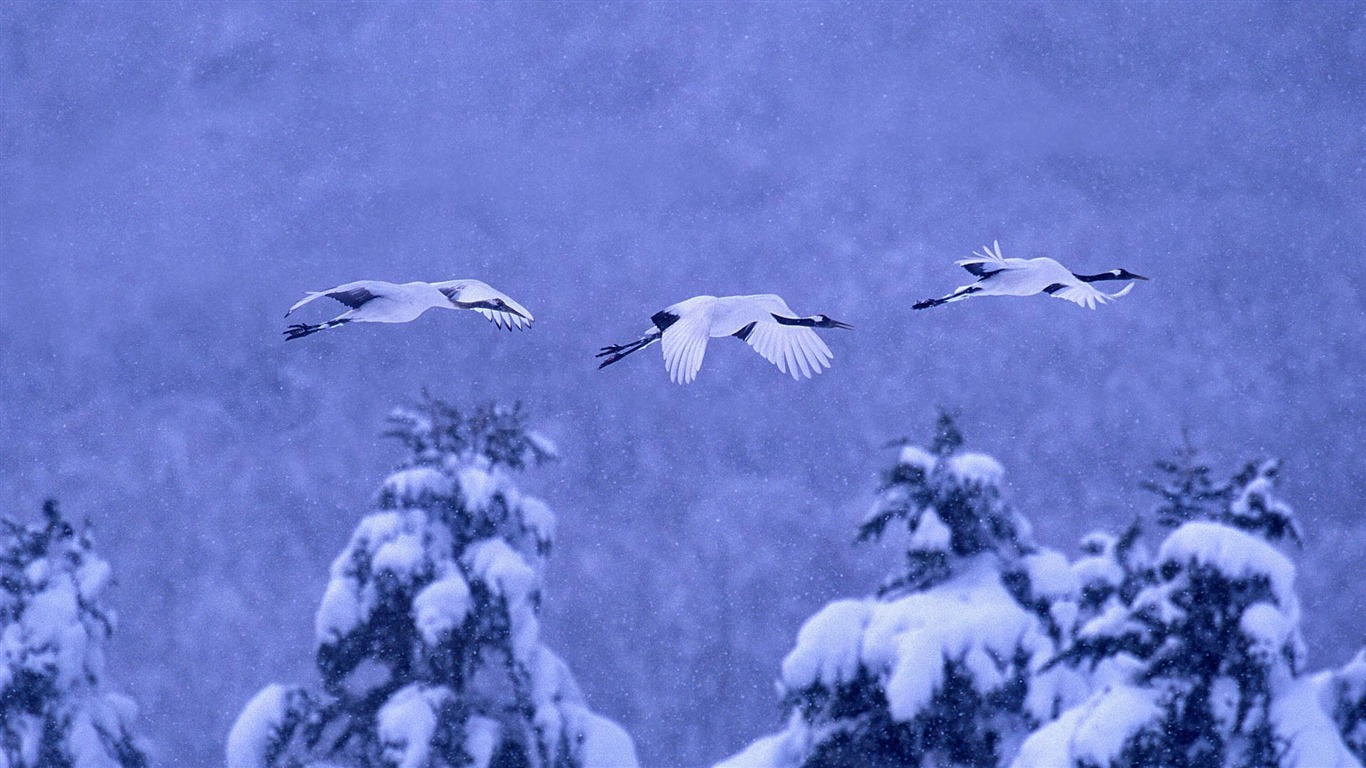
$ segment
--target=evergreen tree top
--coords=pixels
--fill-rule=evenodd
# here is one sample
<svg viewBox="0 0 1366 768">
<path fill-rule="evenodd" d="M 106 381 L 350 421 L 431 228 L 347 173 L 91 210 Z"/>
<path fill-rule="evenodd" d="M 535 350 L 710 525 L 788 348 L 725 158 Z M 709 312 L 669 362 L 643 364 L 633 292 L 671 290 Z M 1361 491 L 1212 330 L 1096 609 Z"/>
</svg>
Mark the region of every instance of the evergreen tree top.
<svg viewBox="0 0 1366 768">
<path fill-rule="evenodd" d="M 910 534 L 906 572 L 891 579 L 883 586 L 883 594 L 909 589 L 921 589 L 949 578 L 957 560 L 992 551 L 1009 562 L 1034 549 L 1028 523 L 1004 501 L 1000 488 L 1005 469 L 990 455 L 962 450 L 965 440 L 952 415 L 940 412 L 928 450 L 912 444 L 907 438 L 890 442 L 887 447 L 900 448 L 894 463 L 882 473 L 877 499 L 858 530 L 857 540 L 879 540 L 894 521 L 902 521 Z"/>
<path fill-rule="evenodd" d="M 1143 487 L 1162 498 L 1155 512 L 1156 521 L 1164 527 L 1175 528 L 1189 521 L 1208 520 L 1257 534 L 1272 542 L 1288 540 L 1302 546 L 1302 534 L 1292 508 L 1276 495 L 1275 481 L 1281 465 L 1279 459 L 1261 459 L 1248 462 L 1239 472 L 1223 482 L 1214 481 L 1212 468 L 1202 461 L 1187 432 L 1183 430 L 1183 442 L 1171 458 L 1155 461 L 1158 478 L 1143 483 Z"/>
<path fill-rule="evenodd" d="M 389 426 L 383 434 L 399 440 L 412 451 L 409 465 L 455 465 L 482 461 L 491 467 L 504 466 L 517 471 L 558 458 L 556 448 L 550 440 L 528 428 L 520 402 L 509 405 L 492 403 L 482 404 L 469 411 L 464 411 L 424 390 L 418 402 L 397 408 L 387 417 Z"/>
</svg>

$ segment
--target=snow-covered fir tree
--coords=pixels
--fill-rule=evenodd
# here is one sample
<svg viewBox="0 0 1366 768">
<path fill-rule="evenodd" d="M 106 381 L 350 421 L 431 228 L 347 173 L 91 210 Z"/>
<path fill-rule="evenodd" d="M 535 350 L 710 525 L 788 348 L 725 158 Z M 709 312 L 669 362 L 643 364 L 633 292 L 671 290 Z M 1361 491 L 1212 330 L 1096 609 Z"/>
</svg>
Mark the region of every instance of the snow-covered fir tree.
<svg viewBox="0 0 1366 768">
<path fill-rule="evenodd" d="M 1350 662 L 1341 668 L 1320 673 L 1313 678 L 1318 689 L 1320 705 L 1334 720 L 1346 744 L 1359 761 L 1366 762 L 1366 649 L 1356 655 Z"/>
<path fill-rule="evenodd" d="M 962 451 L 963 439 L 950 417 L 942 416 L 929 449 L 901 443 L 895 462 L 885 473 L 872 509 L 859 530 L 859 538 L 876 540 L 900 525 L 909 533 L 904 569 L 887 580 L 875 596 L 834 601 L 807 621 L 782 666 L 779 688 L 789 717 L 784 731 L 761 739 L 722 763 L 726 768 L 936 766 L 998 766 L 1011 759 L 1022 737 L 1085 692 L 1075 672 L 1062 666 L 1045 671 L 1076 618 L 1077 583 L 1063 555 L 1034 544 L 1027 521 L 1005 502 L 1000 489 L 1004 470 L 992 456 Z"/>
<path fill-rule="evenodd" d="M 287 768 L 346 766 L 356 768 L 623 768 L 636 764 L 632 740 L 618 725 L 590 711 L 566 664 L 540 641 L 541 565 L 550 550 L 556 519 L 543 502 L 517 491 L 512 474 L 554 456 L 550 443 L 526 428 L 520 409 L 487 405 L 467 414 L 426 394 L 420 404 L 393 412 L 389 433 L 409 449 L 407 461 L 384 481 L 377 498 L 378 511 L 364 518 L 337 559 L 316 616 L 317 664 L 324 685 L 321 694 L 296 686 L 268 685 L 244 708 L 228 738 L 228 768 Z"/>
<path fill-rule="evenodd" d="M 1161 544 L 1141 590 L 1130 599 L 1107 599 L 1079 629 L 1075 642 L 1059 659 L 1093 673 L 1093 695 L 1028 737 L 1015 764 L 1021 768 L 1117 768 L 1121 766 L 1208 766 L 1212 768 L 1295 766 L 1319 768 L 1358 765 L 1320 705 L 1313 680 L 1303 675 L 1305 651 L 1299 628 L 1300 610 L 1294 587 L 1295 566 L 1273 544 L 1301 539 L 1291 508 L 1276 496 L 1274 482 L 1279 466 L 1275 461 L 1252 462 L 1227 482 L 1216 483 L 1187 443 L 1174 460 L 1158 462 L 1159 478 L 1146 485 L 1163 499 L 1155 517 L 1171 531 Z"/>
<path fill-rule="evenodd" d="M 1078 623 L 1084 623 L 1109 610 L 1129 605 L 1151 576 L 1150 555 L 1143 545 L 1141 520 L 1136 518 L 1119 536 L 1105 531 L 1094 531 L 1083 538 L 1080 547 L 1082 554 L 1071 566 L 1080 588 Z"/>
<path fill-rule="evenodd" d="M 0 765 L 10 768 L 133 768 L 147 765 L 145 754 L 130 726 L 138 710 L 130 698 L 103 689 L 104 650 L 114 628 L 114 615 L 101 602 L 111 580 L 111 566 L 95 554 L 87 526 L 79 530 L 61 515 L 54 501 L 44 505 L 44 521 L 38 525 L 26 525 L 7 519 L 0 520 L 0 637 L 5 661 L 0 669 Z"/>
</svg>

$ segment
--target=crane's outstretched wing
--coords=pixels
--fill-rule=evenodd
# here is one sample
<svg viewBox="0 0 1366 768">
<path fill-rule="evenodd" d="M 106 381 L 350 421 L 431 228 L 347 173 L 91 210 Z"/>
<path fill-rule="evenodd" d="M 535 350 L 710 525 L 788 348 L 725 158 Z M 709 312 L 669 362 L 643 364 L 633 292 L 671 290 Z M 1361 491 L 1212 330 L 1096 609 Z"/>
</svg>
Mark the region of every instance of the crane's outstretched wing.
<svg viewBox="0 0 1366 768">
<path fill-rule="evenodd" d="M 959 260 L 954 262 L 979 278 L 986 277 L 1001 271 L 1013 268 L 1003 257 L 1000 250 L 998 241 L 993 241 L 994 249 L 983 246 L 981 253 L 973 251 L 973 258 Z"/>
<path fill-rule="evenodd" d="M 671 379 L 674 383 L 685 384 L 694 381 L 702 364 L 709 338 L 710 322 L 705 313 L 698 313 L 686 318 L 675 321 L 663 331 L 661 341 L 664 360 Z"/>
<path fill-rule="evenodd" d="M 325 296 L 336 300 L 353 310 L 358 308 L 379 296 L 385 284 L 378 281 L 357 281 L 319 292 L 309 292 L 305 298 L 295 303 L 286 313 L 286 317 L 303 306 L 317 299 Z"/>
<path fill-rule="evenodd" d="M 1104 304 L 1118 299 L 1128 294 L 1133 288 L 1132 282 L 1116 293 L 1108 294 L 1096 289 L 1091 283 L 1079 282 L 1074 284 L 1066 284 L 1058 283 L 1045 288 L 1045 292 L 1054 297 L 1073 302 L 1080 306 L 1094 310 L 1097 304 Z"/>
<path fill-rule="evenodd" d="M 742 337 L 760 355 L 796 380 L 803 376 L 809 379 L 831 365 L 833 354 L 827 345 L 812 328 L 806 326 L 784 325 L 771 320 L 755 322 Z"/>
<path fill-rule="evenodd" d="M 534 321 L 532 314 L 523 306 L 507 295 L 478 280 L 466 279 L 431 283 L 458 306 L 478 312 L 500 328 L 513 329 L 523 329 L 531 326 Z"/>
</svg>

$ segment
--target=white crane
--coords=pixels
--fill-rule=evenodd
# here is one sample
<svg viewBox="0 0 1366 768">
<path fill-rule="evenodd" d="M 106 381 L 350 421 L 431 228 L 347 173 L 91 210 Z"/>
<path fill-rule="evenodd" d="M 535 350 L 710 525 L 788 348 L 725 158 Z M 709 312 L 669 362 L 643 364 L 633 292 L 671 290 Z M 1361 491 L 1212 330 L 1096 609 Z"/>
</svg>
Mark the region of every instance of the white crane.
<svg viewBox="0 0 1366 768">
<path fill-rule="evenodd" d="M 654 325 L 639 340 L 626 344 L 603 347 L 596 357 L 607 357 L 598 368 L 609 365 L 658 341 L 662 342 L 663 357 L 672 382 L 691 383 L 701 367 L 709 338 L 735 336 L 746 342 L 763 357 L 796 380 L 804 375 L 808 378 L 830 366 L 833 354 L 813 328 L 853 328 L 822 314 L 805 317 L 797 317 L 779 295 L 724 296 L 698 296 L 673 305 L 651 316 Z"/>
<path fill-rule="evenodd" d="M 307 304 L 322 297 L 332 298 L 349 309 L 335 318 L 315 325 L 301 323 L 292 325 L 284 332 L 288 341 L 352 322 L 403 323 L 412 321 L 429 309 L 435 308 L 472 310 L 481 314 L 501 328 L 528 328 L 534 319 L 529 311 L 506 295 L 477 280 L 454 280 L 434 283 L 414 282 L 400 284 L 363 279 L 318 292 L 311 292 L 287 311 L 286 317 Z"/>
<path fill-rule="evenodd" d="M 1043 257 L 1031 259 L 1003 258 L 998 243 L 994 241 L 994 249 L 983 246 L 982 253 L 974 252 L 974 257 L 955 262 L 979 279 L 974 283 L 962 286 L 943 298 L 925 300 L 913 305 L 913 309 L 923 309 L 978 296 L 1027 296 L 1044 293 L 1093 309 L 1100 304 L 1123 297 L 1133 289 L 1132 282 L 1116 293 L 1104 293 L 1092 285 L 1098 282 L 1144 280 L 1149 279 L 1120 268 L 1093 275 L 1076 274 L 1051 258 Z"/>
</svg>

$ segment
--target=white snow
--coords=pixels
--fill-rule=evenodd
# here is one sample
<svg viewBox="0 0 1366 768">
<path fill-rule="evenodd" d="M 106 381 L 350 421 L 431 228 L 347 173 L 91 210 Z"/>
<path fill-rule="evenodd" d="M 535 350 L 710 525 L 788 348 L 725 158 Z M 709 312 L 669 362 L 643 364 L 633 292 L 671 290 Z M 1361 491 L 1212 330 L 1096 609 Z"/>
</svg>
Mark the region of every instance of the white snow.
<svg viewBox="0 0 1366 768">
<path fill-rule="evenodd" d="M 595 714 L 580 705 L 568 705 L 567 709 L 573 723 L 572 743 L 576 735 L 579 742 L 578 755 L 582 768 L 637 768 L 638 762 L 632 739 L 625 730 L 613 721 Z"/>
<path fill-rule="evenodd" d="M 798 765 L 801 759 L 800 755 L 787 755 L 788 736 L 785 732 L 761 738 L 753 742 L 742 751 L 716 764 L 713 768 L 781 768 Z"/>
<path fill-rule="evenodd" d="M 476 466 L 465 466 L 458 472 L 457 479 L 465 507 L 471 511 L 480 512 L 487 510 L 493 499 L 504 487 L 499 476 Z"/>
<path fill-rule="evenodd" d="M 29 563 L 24 569 L 25 577 L 29 584 L 36 588 L 40 588 L 44 586 L 49 578 L 52 569 L 49 561 L 45 558 L 40 558 Z"/>
<path fill-rule="evenodd" d="M 315 617 L 315 637 L 318 643 L 332 642 L 354 630 L 362 622 L 363 616 L 358 582 L 348 576 L 335 577 L 329 582 Z"/>
<path fill-rule="evenodd" d="M 524 601 L 537 588 L 539 579 L 534 569 L 528 565 L 522 556 L 502 539 L 490 538 L 472 544 L 466 549 L 465 560 L 472 576 L 487 584 L 493 592 L 506 598 L 510 603 Z"/>
<path fill-rule="evenodd" d="M 380 496 L 393 499 L 402 507 L 418 506 L 429 503 L 436 498 L 451 496 L 453 489 L 453 483 L 450 477 L 436 468 L 427 466 L 417 466 L 394 472 L 385 479 Z"/>
<path fill-rule="evenodd" d="M 1275 731 L 1286 743 L 1286 751 L 1281 762 L 1281 768 L 1360 768 L 1361 764 L 1348 750 L 1337 730 L 1336 725 L 1318 705 L 1315 681 L 1308 678 L 1300 678 L 1292 682 L 1271 701 L 1270 715 Z"/>
<path fill-rule="evenodd" d="M 417 628 L 428 645 L 436 645 L 446 633 L 463 623 L 472 607 L 471 594 L 468 586 L 459 573 L 453 572 L 432 582 L 416 595 L 412 604 Z"/>
<path fill-rule="evenodd" d="M 942 520 L 933 508 L 928 508 L 919 518 L 914 531 L 908 543 L 908 550 L 922 552 L 943 552 L 949 550 L 951 542 L 951 530 Z"/>
<path fill-rule="evenodd" d="M 465 561 L 471 577 L 485 583 L 492 592 L 506 599 L 511 625 L 513 651 L 518 658 L 525 660 L 534 650 L 539 638 L 539 625 L 533 600 L 539 585 L 539 577 L 520 555 L 503 540 L 494 538 L 470 544 L 465 553 Z"/>
<path fill-rule="evenodd" d="M 751 744 L 742 751 L 718 763 L 714 768 L 795 768 L 804 761 L 811 746 L 811 729 L 802 718 L 799 712 L 794 711 L 789 716 L 787 727 L 783 732 L 770 736 L 761 738 Z"/>
<path fill-rule="evenodd" d="M 1354 702 L 1366 699 L 1366 649 L 1358 652 L 1352 660 L 1342 667 L 1335 670 L 1327 670 L 1314 675 L 1312 679 L 1316 687 L 1322 708 L 1327 712 L 1332 712 L 1341 700 Z"/>
<path fill-rule="evenodd" d="M 1096 616 L 1082 626 L 1078 633 L 1078 637 L 1082 639 L 1088 639 L 1106 636 L 1113 637 L 1121 635 L 1133 625 L 1130 620 L 1128 610 L 1121 604 L 1116 601 L 1110 604 Z"/>
<path fill-rule="evenodd" d="M 405 526 L 405 514 L 397 511 L 387 511 L 369 515 L 362 519 L 353 533 L 349 546 L 338 559 L 340 563 L 344 557 L 348 559 L 352 550 L 361 550 L 372 553 L 379 544 L 395 537 Z M 334 569 L 338 566 L 335 562 Z"/>
<path fill-rule="evenodd" d="M 389 572 L 403 581 L 411 581 L 414 576 L 422 567 L 426 559 L 422 539 L 419 533 L 403 533 L 383 543 L 375 550 L 371 566 L 374 574 Z"/>
<path fill-rule="evenodd" d="M 1297 619 L 1297 602 L 1294 591 L 1295 568 L 1287 558 L 1263 540 L 1251 534 L 1217 523 L 1198 521 L 1184 524 L 1168 536 L 1161 546 L 1158 557 L 1159 563 L 1175 563 L 1181 565 L 1193 562 L 1215 568 L 1233 579 L 1249 579 L 1259 576 L 1267 577 L 1279 605 Z"/>
<path fill-rule="evenodd" d="M 1022 560 L 1029 578 L 1031 591 L 1035 596 L 1047 598 L 1049 601 L 1074 598 L 1079 590 L 1078 580 L 1065 556 L 1056 551 L 1046 549 L 1024 556 Z"/>
<path fill-rule="evenodd" d="M 266 768 L 264 757 L 267 747 L 276 736 L 279 728 L 286 718 L 290 688 L 276 683 L 265 687 L 250 700 L 239 715 L 228 736 L 226 751 L 226 768 Z"/>
<path fill-rule="evenodd" d="M 984 453 L 966 452 L 953 455 L 947 459 L 947 467 L 950 474 L 963 483 L 985 486 L 998 486 L 1004 478 L 1005 468 L 993 457 Z"/>
<path fill-rule="evenodd" d="M 541 703 L 556 703 L 563 702 L 584 703 L 584 698 L 568 667 L 559 656 L 545 646 L 539 646 L 535 652 L 532 667 L 532 695 L 534 700 Z"/>
<path fill-rule="evenodd" d="M 817 682 L 829 685 L 853 679 L 861 666 L 882 682 L 892 717 L 907 721 L 920 712 L 943 683 L 946 661 L 963 660 L 979 693 L 988 694 L 1006 682 L 1001 664 L 1013 658 L 1018 647 L 1040 664 L 1052 654 L 1053 646 L 1039 629 L 1037 619 L 1017 604 L 1006 591 L 990 558 L 971 564 L 965 572 L 931 590 L 909 595 L 891 602 L 846 600 L 833 602 L 802 626 L 796 646 L 783 663 L 783 683 L 788 690 L 799 690 Z"/>
<path fill-rule="evenodd" d="M 320 643 L 332 641 L 348 633 L 365 620 L 373 608 L 375 589 L 373 583 L 362 589 L 357 569 L 359 552 L 368 557 L 372 574 L 388 573 L 404 582 L 410 582 L 429 567 L 422 531 L 427 530 L 427 514 L 419 508 L 370 514 L 361 520 L 346 547 L 331 565 L 331 578 L 315 617 L 315 636 Z"/>
<path fill-rule="evenodd" d="M 928 475 L 934 468 L 937 462 L 936 457 L 922 448 L 912 445 L 902 447 L 898 457 L 899 464 L 918 468 Z"/>
<path fill-rule="evenodd" d="M 36 658 L 28 662 L 31 667 L 36 662 L 55 664 L 59 686 L 66 687 L 85 676 L 89 636 L 82 622 L 75 584 L 66 573 L 49 579 L 47 588 L 32 597 L 25 609 L 20 620 L 25 645 Z"/>
<path fill-rule="evenodd" d="M 538 450 L 547 457 L 554 459 L 560 456 L 559 450 L 557 444 L 549 438 L 535 432 L 527 432 L 526 436 L 529 442 Z"/>
<path fill-rule="evenodd" d="M 1113 765 L 1126 742 L 1141 730 L 1154 724 L 1163 714 L 1157 703 L 1157 691 L 1150 689 L 1121 685 L 1100 692 L 1084 703 L 1071 709 L 1027 738 L 1013 764 L 1014 768 L 1057 768 L 1075 764 Z"/>
<path fill-rule="evenodd" d="M 782 662 L 782 681 L 787 690 L 802 690 L 816 683 L 831 687 L 855 679 L 860 665 L 862 637 L 873 609 L 870 601 L 856 600 L 840 600 L 830 603 L 805 622 L 799 631 L 795 647 Z"/>
<path fill-rule="evenodd" d="M 472 768 L 487 768 L 499 743 L 501 736 L 501 725 L 495 720 L 477 715 L 473 715 L 466 721 L 464 747 L 465 751 L 473 760 Z"/>
<path fill-rule="evenodd" d="M 385 758 L 397 768 L 426 768 L 429 763 L 431 743 L 438 721 L 436 708 L 449 693 L 442 689 L 424 689 L 420 684 L 414 683 L 400 689 L 381 707 L 377 715 L 378 732 L 383 748 Z"/>
<path fill-rule="evenodd" d="M 75 576 L 81 597 L 88 602 L 98 599 L 112 579 L 112 569 L 106 561 L 95 557 L 84 562 L 76 572 Z"/>
<path fill-rule="evenodd" d="M 1082 556 L 1072 564 L 1071 568 L 1080 586 L 1084 587 L 1096 584 L 1101 584 L 1117 588 L 1124 580 L 1124 571 L 1120 564 L 1114 559 L 1107 555 Z"/>
<path fill-rule="evenodd" d="M 1268 657 L 1276 656 L 1290 638 L 1295 629 L 1295 623 L 1279 609 L 1265 602 L 1259 602 L 1247 608 L 1240 619 L 1240 630 Z"/>
<path fill-rule="evenodd" d="M 523 527 L 531 532 L 541 546 L 549 545 L 553 540 L 555 532 L 556 522 L 554 514 L 546 504 L 537 499 L 529 497 L 521 497 L 519 501 L 518 508 Z"/>
</svg>

